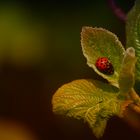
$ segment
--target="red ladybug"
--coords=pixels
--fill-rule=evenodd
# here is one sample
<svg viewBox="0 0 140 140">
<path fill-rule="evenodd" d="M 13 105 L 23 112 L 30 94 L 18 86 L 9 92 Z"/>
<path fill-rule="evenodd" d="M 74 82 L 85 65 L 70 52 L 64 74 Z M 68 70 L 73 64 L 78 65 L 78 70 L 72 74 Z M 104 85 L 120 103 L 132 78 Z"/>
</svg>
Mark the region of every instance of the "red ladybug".
<svg viewBox="0 0 140 140">
<path fill-rule="evenodd" d="M 101 72 L 108 75 L 112 75 L 114 73 L 114 69 L 112 64 L 111 63 L 108 59 L 107 57 L 101 57 L 97 59 L 96 64 L 96 68 Z"/>
</svg>

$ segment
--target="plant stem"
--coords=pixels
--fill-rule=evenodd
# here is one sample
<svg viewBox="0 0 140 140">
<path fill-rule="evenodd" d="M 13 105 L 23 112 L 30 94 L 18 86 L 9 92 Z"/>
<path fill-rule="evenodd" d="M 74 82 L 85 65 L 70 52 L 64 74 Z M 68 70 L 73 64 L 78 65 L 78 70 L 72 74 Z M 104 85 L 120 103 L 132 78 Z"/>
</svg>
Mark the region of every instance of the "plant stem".
<svg viewBox="0 0 140 140">
<path fill-rule="evenodd" d="M 133 88 L 132 88 L 130 92 L 129 93 L 129 98 L 134 102 L 130 104 L 129 104 L 128 108 L 129 107 L 134 111 L 139 114 L 140 114 L 140 97 L 139 96 Z"/>
<path fill-rule="evenodd" d="M 140 114 L 140 107 L 136 105 L 132 104 L 130 104 L 129 107 L 137 113 Z"/>
<path fill-rule="evenodd" d="M 128 106 L 124 113 L 123 120 L 129 124 L 131 126 L 139 133 L 140 131 L 140 108 L 137 106 L 132 104 Z"/>
<path fill-rule="evenodd" d="M 132 88 L 129 95 L 130 95 L 130 98 L 134 101 L 135 105 L 138 105 L 136 106 L 140 108 L 140 98 L 138 94 L 137 94 L 133 88 Z"/>
</svg>

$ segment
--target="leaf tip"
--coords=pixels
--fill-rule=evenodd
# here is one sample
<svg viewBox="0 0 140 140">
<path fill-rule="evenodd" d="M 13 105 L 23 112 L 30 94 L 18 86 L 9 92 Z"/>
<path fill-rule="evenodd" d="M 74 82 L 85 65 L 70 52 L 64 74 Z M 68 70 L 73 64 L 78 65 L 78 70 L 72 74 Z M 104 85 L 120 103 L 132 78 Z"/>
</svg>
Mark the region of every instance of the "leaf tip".
<svg viewBox="0 0 140 140">
<path fill-rule="evenodd" d="M 83 26 L 82 28 L 82 32 L 86 32 L 89 28 L 93 28 L 88 26 Z"/>
<path fill-rule="evenodd" d="M 83 39 L 85 35 L 89 30 L 89 29 L 93 27 L 83 26 L 82 28 L 81 35 L 82 40 Z"/>
<path fill-rule="evenodd" d="M 135 58 L 135 49 L 133 47 L 129 47 L 128 49 L 127 47 L 126 53 L 133 58 L 134 56 Z"/>
</svg>

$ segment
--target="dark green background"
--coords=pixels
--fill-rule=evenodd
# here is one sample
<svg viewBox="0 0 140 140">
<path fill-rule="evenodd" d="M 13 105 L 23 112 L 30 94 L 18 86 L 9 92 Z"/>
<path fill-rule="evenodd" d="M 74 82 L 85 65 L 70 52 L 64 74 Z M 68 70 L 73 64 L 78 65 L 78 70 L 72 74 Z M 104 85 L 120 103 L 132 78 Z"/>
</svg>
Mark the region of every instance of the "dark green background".
<svg viewBox="0 0 140 140">
<path fill-rule="evenodd" d="M 106 0 L 61 0 L 31 1 L 25 0 L 27 1 L 5 1 L 1 2 L 1 8 L 7 5 L 19 5 L 24 9 L 28 9 L 28 11 L 32 16 L 31 22 L 39 22 L 43 23 L 45 33 L 42 39 L 45 43 L 44 48 L 43 59 L 39 59 L 37 62 L 24 64 L 20 63 L 20 59 L 17 64 L 10 60 L 12 53 L 5 53 L 5 56 L 1 59 L 0 66 L 0 118 L 4 118 L 12 120 L 17 120 L 26 124 L 38 136 L 40 140 L 54 140 L 58 139 L 63 140 L 96 140 L 89 127 L 81 121 L 60 116 L 58 116 L 52 113 L 51 99 L 55 91 L 63 84 L 76 79 L 85 78 L 102 79 L 95 74 L 93 70 L 86 65 L 86 61 L 82 53 L 80 42 L 80 34 L 82 26 L 103 27 L 115 33 L 125 45 L 125 24 L 114 15 Z M 139 140 L 140 134 L 136 132 L 127 124 L 117 118 L 112 118 L 109 122 L 102 140 L 116 140 L 120 139 L 135 140 Z M 118 0 L 117 3 L 127 13 L 132 6 L 134 2 L 133 0 Z M 10 45 L 9 43 L 9 48 L 13 48 Z"/>
</svg>

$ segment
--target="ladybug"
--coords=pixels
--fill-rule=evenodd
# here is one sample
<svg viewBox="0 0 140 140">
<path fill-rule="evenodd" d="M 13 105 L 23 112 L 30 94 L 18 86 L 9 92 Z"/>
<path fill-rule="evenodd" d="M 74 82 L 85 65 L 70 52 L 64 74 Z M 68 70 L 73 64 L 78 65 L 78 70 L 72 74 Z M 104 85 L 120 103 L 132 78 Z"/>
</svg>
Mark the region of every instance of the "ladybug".
<svg viewBox="0 0 140 140">
<path fill-rule="evenodd" d="M 114 69 L 113 66 L 107 57 L 101 57 L 97 59 L 96 64 L 96 68 L 101 72 L 108 75 L 112 75 L 114 73 Z"/>
</svg>

